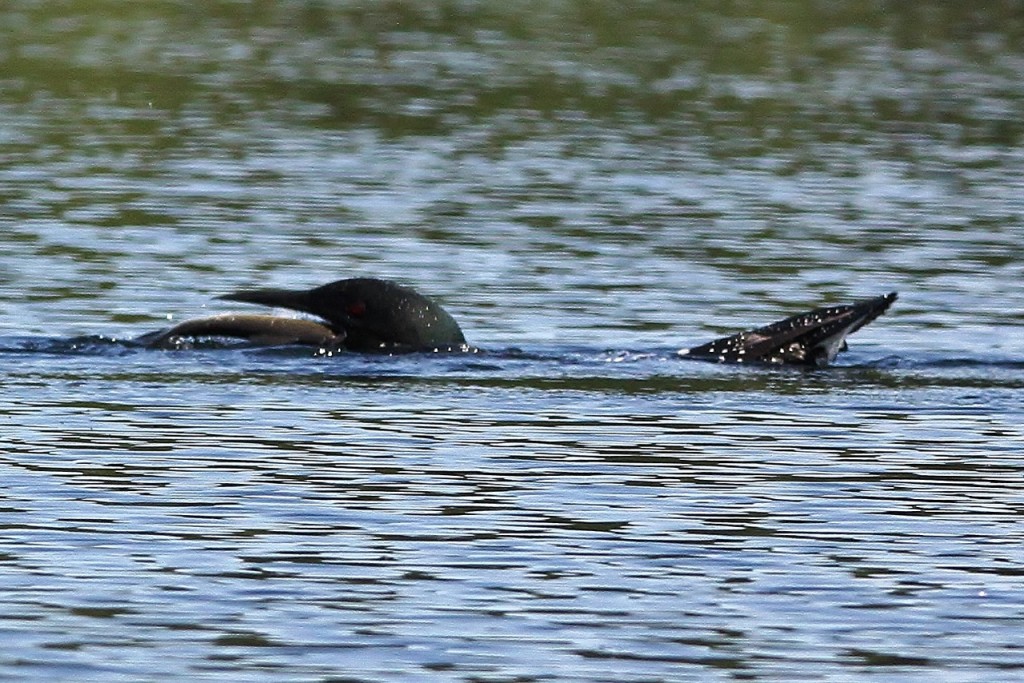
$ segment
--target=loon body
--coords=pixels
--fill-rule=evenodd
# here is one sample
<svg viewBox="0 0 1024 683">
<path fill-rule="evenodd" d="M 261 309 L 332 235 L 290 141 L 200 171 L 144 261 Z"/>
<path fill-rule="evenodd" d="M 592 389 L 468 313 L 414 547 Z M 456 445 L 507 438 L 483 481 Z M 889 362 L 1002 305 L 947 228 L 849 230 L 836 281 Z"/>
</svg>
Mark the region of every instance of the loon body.
<svg viewBox="0 0 1024 683">
<path fill-rule="evenodd" d="M 153 348 L 177 348 L 190 338 L 209 337 L 241 338 L 257 344 L 299 344 L 360 352 L 402 352 L 468 349 L 465 338 L 455 319 L 437 303 L 412 289 L 388 280 L 373 278 L 350 278 L 307 290 L 265 289 L 240 290 L 224 295 L 219 299 L 285 308 L 318 316 L 316 321 L 261 314 L 228 314 L 189 320 L 170 328 L 145 335 L 137 341 Z M 883 314 L 897 297 L 894 293 L 845 305 L 818 308 L 765 326 L 742 332 L 678 352 L 683 358 L 728 363 L 788 364 L 821 367 L 830 364 L 846 346 L 846 337 Z"/>
<path fill-rule="evenodd" d="M 804 365 L 822 367 L 831 363 L 841 351 L 846 350 L 846 337 L 883 314 L 897 298 L 897 293 L 893 292 L 882 296 L 845 305 L 818 308 L 762 327 L 742 332 L 695 347 L 679 351 L 679 355 L 688 358 L 729 363 L 754 363 Z"/>
</svg>

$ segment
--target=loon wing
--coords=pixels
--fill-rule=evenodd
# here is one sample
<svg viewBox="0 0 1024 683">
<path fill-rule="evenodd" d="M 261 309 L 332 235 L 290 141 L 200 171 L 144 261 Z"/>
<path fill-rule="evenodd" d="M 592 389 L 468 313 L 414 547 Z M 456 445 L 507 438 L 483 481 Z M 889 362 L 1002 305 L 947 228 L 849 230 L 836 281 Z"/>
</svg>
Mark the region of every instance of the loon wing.
<svg viewBox="0 0 1024 683">
<path fill-rule="evenodd" d="M 882 296 L 845 305 L 818 308 L 759 328 L 742 332 L 692 348 L 679 351 L 679 355 L 690 358 L 728 363 L 742 363 L 793 364 L 823 367 L 832 362 L 838 353 L 846 349 L 845 338 L 884 313 L 897 298 L 897 293 L 893 292 Z"/>
</svg>

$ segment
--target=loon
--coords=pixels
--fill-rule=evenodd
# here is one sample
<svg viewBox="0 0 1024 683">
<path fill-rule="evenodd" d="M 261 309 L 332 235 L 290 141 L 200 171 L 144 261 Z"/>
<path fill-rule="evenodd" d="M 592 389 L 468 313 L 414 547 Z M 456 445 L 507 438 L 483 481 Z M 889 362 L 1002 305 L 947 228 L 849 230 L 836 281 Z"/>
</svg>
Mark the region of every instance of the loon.
<svg viewBox="0 0 1024 683">
<path fill-rule="evenodd" d="M 801 365 L 823 367 L 833 362 L 838 354 L 847 349 L 846 337 L 881 316 L 898 297 L 896 291 L 885 295 L 844 305 L 817 308 L 765 326 L 741 332 L 692 348 L 680 350 L 677 355 L 688 358 L 726 363 L 751 363 Z"/>
<path fill-rule="evenodd" d="M 456 320 L 436 302 L 412 289 L 389 280 L 363 277 L 340 280 L 307 290 L 266 288 L 241 290 L 222 295 L 218 299 L 289 309 L 318 316 L 317 321 L 262 314 L 227 314 L 188 320 L 167 329 L 143 335 L 137 341 L 151 348 L 177 348 L 185 339 L 203 337 L 224 337 L 244 339 L 257 344 L 273 345 L 300 344 L 330 349 L 363 352 L 457 351 L 470 349 Z M 725 363 L 747 363 L 828 366 L 846 346 L 846 337 L 883 314 L 897 298 L 896 292 L 846 305 L 823 307 L 678 352 L 679 357 Z"/>
<path fill-rule="evenodd" d="M 225 337 L 240 338 L 261 344 L 303 344 L 362 352 L 405 352 L 431 350 L 459 350 L 467 348 L 464 335 L 454 318 L 437 303 L 413 289 L 388 280 L 373 278 L 352 278 L 337 281 L 308 290 L 272 289 L 241 290 L 222 295 L 220 299 L 289 309 L 318 316 L 320 322 L 267 315 L 241 315 L 229 314 L 185 321 L 169 329 L 146 335 L 138 340 L 148 346 L 159 348 L 175 347 L 183 337 Z"/>
</svg>

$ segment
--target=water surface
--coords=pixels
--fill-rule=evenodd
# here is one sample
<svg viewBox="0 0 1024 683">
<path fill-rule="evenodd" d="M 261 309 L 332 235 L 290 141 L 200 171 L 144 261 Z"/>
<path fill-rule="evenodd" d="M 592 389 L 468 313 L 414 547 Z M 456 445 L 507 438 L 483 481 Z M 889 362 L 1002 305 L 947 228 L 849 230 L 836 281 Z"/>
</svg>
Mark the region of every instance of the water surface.
<svg viewBox="0 0 1024 683">
<path fill-rule="evenodd" d="M 8 3 L 0 13 L 0 626 L 0 678 L 31 681 L 283 680 L 288 681 L 1018 680 L 1024 667 L 1021 528 L 1024 445 L 1021 236 L 1024 28 L 1013 9 L 852 2 L 720 7 L 720 3 L 359 3 L 252 4 Z M 367 357 L 231 345 L 147 352 L 129 341 L 168 322 L 234 308 L 214 295 L 253 285 L 304 287 L 355 275 L 391 276 L 439 298 L 481 353 Z M 837 367 L 822 371 L 733 367 L 679 360 L 675 350 L 825 303 L 840 303 L 896 289 L 902 294 L 890 313 L 855 335 Z"/>
</svg>

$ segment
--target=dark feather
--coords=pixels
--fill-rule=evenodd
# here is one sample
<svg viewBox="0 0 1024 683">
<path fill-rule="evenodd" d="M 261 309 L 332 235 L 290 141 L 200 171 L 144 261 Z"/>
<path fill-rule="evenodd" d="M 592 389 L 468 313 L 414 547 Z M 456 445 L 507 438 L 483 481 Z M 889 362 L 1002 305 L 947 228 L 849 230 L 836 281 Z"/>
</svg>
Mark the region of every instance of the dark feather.
<svg viewBox="0 0 1024 683">
<path fill-rule="evenodd" d="M 845 338 L 884 313 L 897 298 L 897 293 L 893 293 L 851 304 L 818 308 L 762 327 L 742 332 L 679 352 L 682 357 L 731 363 L 799 364 L 822 367 L 831 363 L 838 353 L 846 349 Z"/>
</svg>

